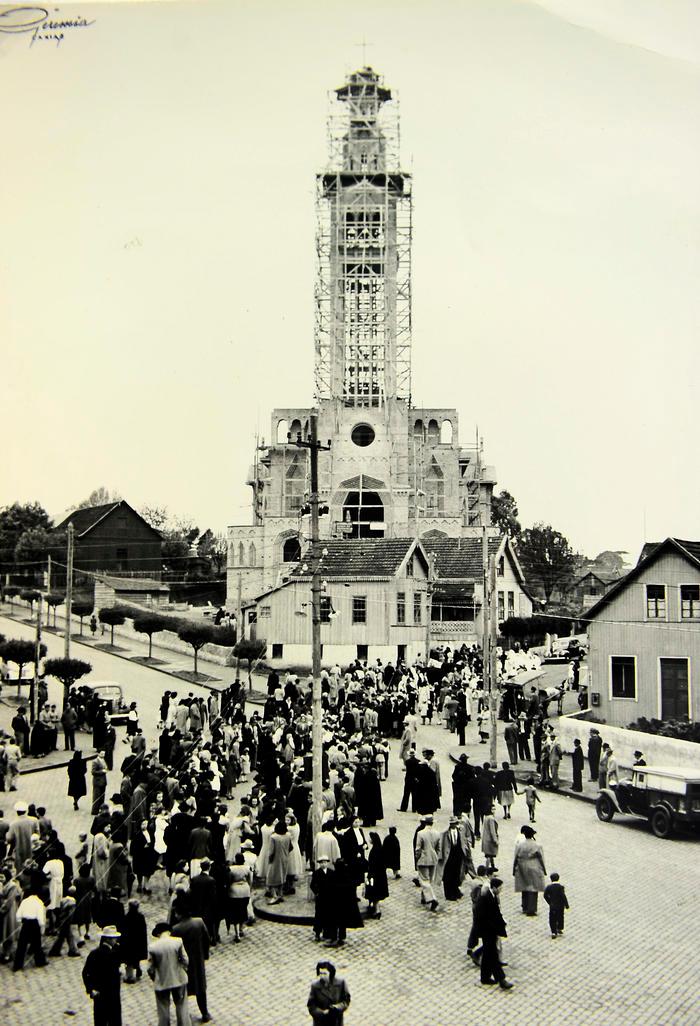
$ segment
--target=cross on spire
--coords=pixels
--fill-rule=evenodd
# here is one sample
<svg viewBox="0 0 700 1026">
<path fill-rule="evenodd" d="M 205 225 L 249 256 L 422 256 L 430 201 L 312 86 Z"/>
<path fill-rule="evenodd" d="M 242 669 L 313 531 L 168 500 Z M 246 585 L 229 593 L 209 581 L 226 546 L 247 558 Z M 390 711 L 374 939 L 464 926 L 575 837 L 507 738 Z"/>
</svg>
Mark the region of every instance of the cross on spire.
<svg viewBox="0 0 700 1026">
<path fill-rule="evenodd" d="M 366 66 L 366 48 L 373 45 L 366 42 L 364 35 L 362 42 L 354 44 L 355 46 L 362 47 L 362 62 L 363 66 Z"/>
</svg>

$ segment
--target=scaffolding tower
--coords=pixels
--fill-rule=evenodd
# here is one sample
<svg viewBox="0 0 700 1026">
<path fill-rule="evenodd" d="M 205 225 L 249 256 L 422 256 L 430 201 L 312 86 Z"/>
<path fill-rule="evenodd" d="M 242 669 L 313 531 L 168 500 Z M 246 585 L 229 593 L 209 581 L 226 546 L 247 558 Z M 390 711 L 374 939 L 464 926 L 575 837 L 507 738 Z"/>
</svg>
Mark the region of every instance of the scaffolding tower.
<svg viewBox="0 0 700 1026">
<path fill-rule="evenodd" d="M 399 105 L 380 77 L 368 66 L 348 76 L 345 85 L 335 91 L 328 122 L 329 160 L 326 169 L 317 176 L 316 210 L 317 214 L 317 261 L 315 339 L 315 392 L 317 400 L 339 398 L 348 406 L 377 407 L 392 398 L 411 400 L 411 252 L 412 218 L 411 177 L 399 169 Z"/>
</svg>

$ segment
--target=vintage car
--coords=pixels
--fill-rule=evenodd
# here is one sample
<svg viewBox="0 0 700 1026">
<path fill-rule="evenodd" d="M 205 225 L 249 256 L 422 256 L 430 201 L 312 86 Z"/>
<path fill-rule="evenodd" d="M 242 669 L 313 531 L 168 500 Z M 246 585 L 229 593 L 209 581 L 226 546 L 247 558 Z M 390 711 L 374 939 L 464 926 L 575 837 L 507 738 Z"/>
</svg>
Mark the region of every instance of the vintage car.
<svg viewBox="0 0 700 1026">
<path fill-rule="evenodd" d="M 94 691 L 101 701 L 107 705 L 112 724 L 116 726 L 126 724 L 128 715 L 128 707 L 124 700 L 122 687 L 119 683 L 112 681 L 84 681 L 82 685 Z"/>
<path fill-rule="evenodd" d="M 596 810 L 599 820 L 610 822 L 616 813 L 640 816 L 648 820 L 654 834 L 661 838 L 670 838 L 677 827 L 683 826 L 697 829 L 700 825 L 700 771 L 642 765 L 632 768 L 632 779 L 623 779 L 617 784 L 602 789 L 596 803 Z"/>
</svg>

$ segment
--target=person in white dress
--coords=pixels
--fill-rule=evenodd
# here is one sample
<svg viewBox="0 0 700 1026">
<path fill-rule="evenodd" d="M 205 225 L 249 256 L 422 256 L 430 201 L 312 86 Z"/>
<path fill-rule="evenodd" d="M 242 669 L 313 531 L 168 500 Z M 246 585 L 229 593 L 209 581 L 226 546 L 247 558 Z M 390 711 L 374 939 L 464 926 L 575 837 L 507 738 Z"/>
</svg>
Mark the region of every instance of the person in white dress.
<svg viewBox="0 0 700 1026">
<path fill-rule="evenodd" d="M 47 907 L 49 924 L 53 930 L 55 925 L 56 911 L 60 906 L 63 894 L 64 863 L 59 859 L 51 859 L 46 862 L 44 866 L 44 874 L 48 878 L 49 900 Z"/>
<path fill-rule="evenodd" d="M 294 815 L 292 810 L 288 809 L 286 813 L 286 819 L 289 834 L 292 840 L 292 846 L 290 851 L 288 867 L 287 882 L 287 893 L 293 893 L 295 884 L 303 875 L 304 871 L 304 865 L 299 845 L 300 826 Z"/>
<path fill-rule="evenodd" d="M 256 876 L 260 878 L 265 879 L 269 862 L 271 850 L 271 836 L 274 830 L 274 821 L 261 824 L 260 832 L 262 841 L 261 848 L 256 861 Z"/>
</svg>

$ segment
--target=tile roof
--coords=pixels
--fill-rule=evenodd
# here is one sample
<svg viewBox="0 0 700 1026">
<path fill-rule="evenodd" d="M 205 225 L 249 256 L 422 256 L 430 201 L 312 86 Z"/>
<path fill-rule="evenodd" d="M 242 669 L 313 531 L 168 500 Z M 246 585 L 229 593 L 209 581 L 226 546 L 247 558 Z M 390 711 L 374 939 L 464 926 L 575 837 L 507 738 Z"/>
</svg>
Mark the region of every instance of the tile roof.
<svg viewBox="0 0 700 1026">
<path fill-rule="evenodd" d="M 104 584 L 118 592 L 133 593 L 145 592 L 150 593 L 157 591 L 160 592 L 169 592 L 169 585 L 158 580 L 143 578 L 128 578 L 104 576 L 99 578 Z"/>
<path fill-rule="evenodd" d="M 470 537 L 466 538 L 432 537 L 428 534 L 420 539 L 422 545 L 426 552 L 435 557 L 435 573 L 438 578 L 459 579 L 474 579 L 481 578 L 483 571 L 482 542 L 480 538 Z M 496 554 L 502 543 L 502 537 L 489 538 L 489 556 Z"/>
<path fill-rule="evenodd" d="M 320 547 L 328 552 L 323 558 L 322 567 L 323 576 L 330 578 L 348 577 L 357 578 L 390 578 L 395 575 L 410 549 L 414 545 L 415 539 L 346 539 L 321 541 Z M 310 576 L 311 552 L 309 548 L 289 575 L 291 579 L 305 578 Z"/>
</svg>

